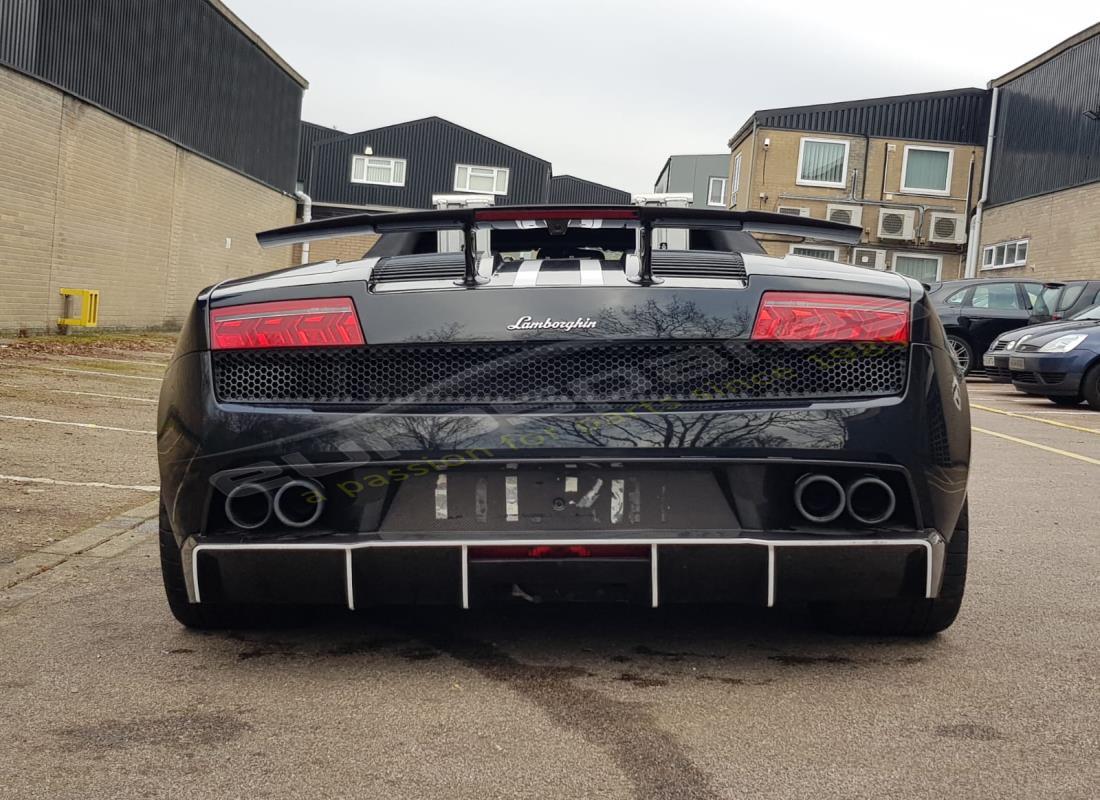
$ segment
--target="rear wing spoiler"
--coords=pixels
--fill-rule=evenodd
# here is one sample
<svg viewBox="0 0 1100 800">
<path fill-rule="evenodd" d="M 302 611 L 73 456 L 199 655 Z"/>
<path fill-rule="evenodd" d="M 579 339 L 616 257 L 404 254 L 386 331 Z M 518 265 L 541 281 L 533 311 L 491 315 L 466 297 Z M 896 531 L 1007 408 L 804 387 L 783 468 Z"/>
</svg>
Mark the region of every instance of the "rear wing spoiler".
<svg viewBox="0 0 1100 800">
<path fill-rule="evenodd" d="M 408 212 L 351 214 L 270 230 L 256 235 L 260 246 L 267 248 L 341 237 L 376 234 L 463 230 L 465 261 L 464 285 L 475 286 L 479 283 L 474 232 L 481 230 L 545 227 L 565 233 L 569 227 L 606 227 L 635 228 L 639 231 L 638 248 L 641 265 L 637 282 L 643 285 L 652 285 L 651 243 L 653 228 L 682 228 L 700 230 L 731 230 L 811 238 L 846 244 L 859 244 L 863 228 L 829 221 L 756 211 L 737 212 L 724 210 L 649 206 L 574 206 L 549 205 L 453 209 Z"/>
</svg>

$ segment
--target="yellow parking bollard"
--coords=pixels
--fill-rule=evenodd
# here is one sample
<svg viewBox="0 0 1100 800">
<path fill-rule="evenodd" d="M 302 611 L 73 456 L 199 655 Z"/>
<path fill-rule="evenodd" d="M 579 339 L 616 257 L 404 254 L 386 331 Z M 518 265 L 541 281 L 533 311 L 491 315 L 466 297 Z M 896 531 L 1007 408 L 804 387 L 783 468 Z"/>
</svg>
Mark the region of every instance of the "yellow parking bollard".
<svg viewBox="0 0 1100 800">
<path fill-rule="evenodd" d="M 79 317 L 61 318 L 57 321 L 59 326 L 86 327 L 96 327 L 98 322 L 99 296 L 99 290 L 60 288 L 60 294 L 64 297 L 75 297 L 81 300 L 81 308 Z"/>
</svg>

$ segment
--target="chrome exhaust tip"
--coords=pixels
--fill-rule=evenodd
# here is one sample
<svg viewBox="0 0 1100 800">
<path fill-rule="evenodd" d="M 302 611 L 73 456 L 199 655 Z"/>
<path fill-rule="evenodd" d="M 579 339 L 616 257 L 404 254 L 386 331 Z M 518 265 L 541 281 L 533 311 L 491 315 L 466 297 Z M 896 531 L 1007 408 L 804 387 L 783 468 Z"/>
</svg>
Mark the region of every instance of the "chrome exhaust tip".
<svg viewBox="0 0 1100 800">
<path fill-rule="evenodd" d="M 825 523 L 833 521 L 844 511 L 846 499 L 844 490 L 838 481 L 826 475 L 820 474 L 808 474 L 801 477 L 795 484 L 794 497 L 795 505 L 801 515 L 807 520 L 814 523 Z"/>
<path fill-rule="evenodd" d="M 846 495 L 847 510 L 853 519 L 866 525 L 875 525 L 886 521 L 892 516 L 896 508 L 896 498 L 894 490 L 884 481 L 877 477 L 867 476 L 856 480 L 849 485 Z"/>
<path fill-rule="evenodd" d="M 279 521 L 288 527 L 299 528 L 307 527 L 317 521 L 323 512 L 325 501 L 322 487 L 313 481 L 295 479 L 283 484 L 276 493 L 274 499 L 274 512 Z"/>
<path fill-rule="evenodd" d="M 238 528 L 248 530 L 257 528 L 265 524 L 272 514 L 273 502 L 270 494 L 264 486 L 256 483 L 247 483 L 234 487 L 228 494 L 225 501 L 225 514 L 230 523 Z"/>
</svg>

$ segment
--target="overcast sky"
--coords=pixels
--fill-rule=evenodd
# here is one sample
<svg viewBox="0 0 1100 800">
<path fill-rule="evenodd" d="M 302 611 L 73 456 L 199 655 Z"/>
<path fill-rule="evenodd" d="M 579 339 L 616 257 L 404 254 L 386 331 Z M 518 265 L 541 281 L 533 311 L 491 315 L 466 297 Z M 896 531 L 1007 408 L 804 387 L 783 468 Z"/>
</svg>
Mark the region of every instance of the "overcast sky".
<svg viewBox="0 0 1100 800">
<path fill-rule="evenodd" d="M 302 116 L 310 121 L 354 132 L 435 114 L 551 161 L 556 174 L 572 174 L 635 192 L 650 191 L 664 160 L 672 153 L 725 152 L 728 138 L 754 110 L 982 85 L 1100 19 L 1097 1 L 991 2 L 960 0 L 809 2 L 790 0 L 778 3 L 701 0 L 647 2 L 640 0 L 402 0 L 386 3 L 352 0 L 226 0 L 231 8 L 310 82 Z"/>
</svg>

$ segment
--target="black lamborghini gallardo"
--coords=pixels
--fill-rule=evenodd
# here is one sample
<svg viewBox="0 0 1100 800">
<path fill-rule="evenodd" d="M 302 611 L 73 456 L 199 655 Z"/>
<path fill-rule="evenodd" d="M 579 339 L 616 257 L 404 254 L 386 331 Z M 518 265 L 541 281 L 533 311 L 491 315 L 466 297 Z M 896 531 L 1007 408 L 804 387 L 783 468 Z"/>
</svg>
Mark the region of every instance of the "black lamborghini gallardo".
<svg viewBox="0 0 1100 800">
<path fill-rule="evenodd" d="M 749 234 L 755 230 L 856 243 L 858 228 L 763 213 L 641 207 L 545 207 L 352 215 L 260 234 L 265 246 L 377 232 L 382 238 L 361 261 L 319 263 L 217 284 L 198 296 L 164 380 L 159 412 L 162 567 L 171 610 L 188 627 L 239 625 L 257 608 L 286 604 L 333 604 L 357 610 L 390 604 L 438 604 L 465 608 L 497 603 L 566 602 L 810 604 L 825 624 L 849 629 L 919 635 L 948 628 L 960 608 L 966 571 L 969 420 L 965 389 L 922 285 L 899 275 L 793 256 L 768 258 Z"/>
</svg>

